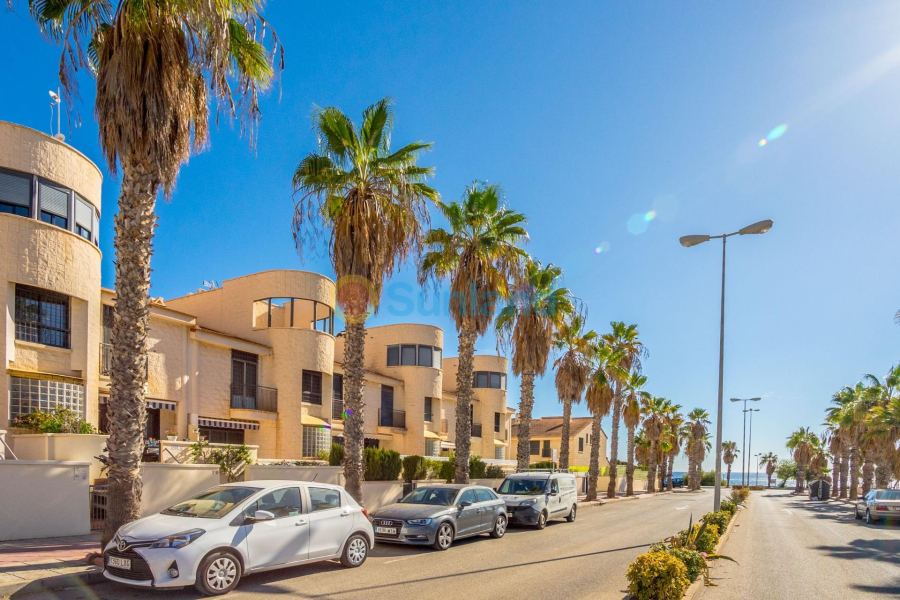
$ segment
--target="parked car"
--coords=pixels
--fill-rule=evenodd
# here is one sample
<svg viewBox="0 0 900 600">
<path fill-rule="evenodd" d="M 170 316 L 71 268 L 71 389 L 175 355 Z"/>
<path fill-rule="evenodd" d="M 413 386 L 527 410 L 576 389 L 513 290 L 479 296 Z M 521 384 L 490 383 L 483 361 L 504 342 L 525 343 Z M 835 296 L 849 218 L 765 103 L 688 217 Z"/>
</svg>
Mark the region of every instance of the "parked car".
<svg viewBox="0 0 900 600">
<path fill-rule="evenodd" d="M 870 491 L 864 496 L 857 501 L 855 508 L 855 515 L 856 519 L 860 519 L 864 518 L 868 524 L 874 524 L 883 519 L 886 520 L 890 518 L 900 519 L 900 490 L 886 489 L 878 489 Z"/>
<path fill-rule="evenodd" d="M 510 522 L 531 525 L 538 529 L 543 529 L 549 520 L 555 518 L 564 518 L 570 522 L 575 521 L 577 508 L 577 493 L 575 477 L 572 473 L 549 470 L 529 470 L 508 475 L 499 487 L 498 492 L 505 503 Z"/>
<path fill-rule="evenodd" d="M 685 480 L 680 477 L 672 477 L 672 488 L 680 488 L 685 486 Z M 668 478 L 663 479 L 663 488 L 667 488 L 668 484 Z"/>
<path fill-rule="evenodd" d="M 342 488 L 334 485 L 295 481 L 254 481 L 213 487 L 158 513 L 127 524 L 120 528 L 103 553 L 105 578 L 124 584 L 157 588 L 178 588 L 192 584 L 204 595 L 222 595 L 234 589 L 243 574 L 338 558 L 345 567 L 360 567 L 374 543 L 374 532 L 365 510 Z"/>
<path fill-rule="evenodd" d="M 477 485 L 462 485 L 441 484 L 418 487 L 398 502 L 375 510 L 371 516 L 373 522 L 375 539 L 383 542 L 433 546 L 436 550 L 447 550 L 456 539 L 488 533 L 494 538 L 501 538 L 505 533 L 508 521 L 504 503 L 491 488 Z"/>
</svg>

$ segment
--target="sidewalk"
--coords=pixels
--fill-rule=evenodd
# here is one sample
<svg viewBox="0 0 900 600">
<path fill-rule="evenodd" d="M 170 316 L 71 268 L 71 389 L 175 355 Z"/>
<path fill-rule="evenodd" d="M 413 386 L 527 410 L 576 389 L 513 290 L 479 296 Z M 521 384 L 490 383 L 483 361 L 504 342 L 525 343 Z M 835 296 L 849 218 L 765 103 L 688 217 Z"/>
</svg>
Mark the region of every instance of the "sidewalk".
<svg viewBox="0 0 900 600">
<path fill-rule="evenodd" d="M 82 583 L 92 583 L 102 579 L 101 569 L 85 562 L 86 556 L 90 553 L 99 551 L 100 533 L 84 536 L 23 540 L 0 542 L 0 599 L 12 596 L 18 597 L 30 594 L 73 586 Z"/>
</svg>

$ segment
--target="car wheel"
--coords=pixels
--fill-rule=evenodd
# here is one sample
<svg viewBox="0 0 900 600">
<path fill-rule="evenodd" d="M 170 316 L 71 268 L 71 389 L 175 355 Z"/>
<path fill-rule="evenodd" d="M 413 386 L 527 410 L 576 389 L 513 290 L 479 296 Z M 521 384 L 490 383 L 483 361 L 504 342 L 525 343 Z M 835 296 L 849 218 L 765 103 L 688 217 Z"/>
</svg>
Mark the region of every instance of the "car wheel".
<svg viewBox="0 0 900 600">
<path fill-rule="evenodd" d="M 454 532 L 452 525 L 444 521 L 438 528 L 433 546 L 437 550 L 446 550 L 453 544 Z"/>
<path fill-rule="evenodd" d="M 508 521 L 506 515 L 502 514 L 497 517 L 494 528 L 490 533 L 491 537 L 497 539 L 501 538 L 504 536 L 507 526 Z"/>
<path fill-rule="evenodd" d="M 197 571 L 195 587 L 201 594 L 211 596 L 226 594 L 235 588 L 241 578 L 241 566 L 239 560 L 233 555 L 227 552 L 214 552 L 206 557 L 201 563 Z"/>
<path fill-rule="evenodd" d="M 867 524 L 874 525 L 876 524 L 876 519 L 871 515 L 871 511 L 868 509 L 866 510 L 865 519 Z"/>
<path fill-rule="evenodd" d="M 573 504 L 570 512 L 566 519 L 570 523 L 575 521 L 576 519 L 576 508 L 577 508 L 575 504 Z"/>
<path fill-rule="evenodd" d="M 344 567 L 353 568 L 361 566 L 366 561 L 368 550 L 368 544 L 366 539 L 363 535 L 355 534 L 348 539 L 341 557 L 341 563 Z"/>
<path fill-rule="evenodd" d="M 545 528 L 547 523 L 547 515 L 546 511 L 542 511 L 539 516 L 537 522 L 535 526 L 536 529 L 541 530 Z"/>
</svg>

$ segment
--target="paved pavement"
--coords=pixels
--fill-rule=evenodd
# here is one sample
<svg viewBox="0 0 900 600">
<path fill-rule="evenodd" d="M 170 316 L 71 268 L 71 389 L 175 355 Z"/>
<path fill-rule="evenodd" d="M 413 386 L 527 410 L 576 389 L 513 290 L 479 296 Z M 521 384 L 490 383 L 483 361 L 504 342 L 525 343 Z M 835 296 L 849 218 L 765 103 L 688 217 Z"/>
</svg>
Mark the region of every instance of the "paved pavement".
<svg viewBox="0 0 900 600">
<path fill-rule="evenodd" d="M 0 597 L 8 590 L 16 590 L 26 586 L 33 581 L 83 573 L 92 569 L 84 560 L 87 554 L 99 550 L 99 533 L 83 536 L 0 542 Z"/>
<path fill-rule="evenodd" d="M 445 553 L 428 549 L 378 544 L 365 565 L 358 569 L 344 569 L 336 562 L 321 563 L 247 576 L 228 597 L 234 600 L 262 598 L 285 594 L 300 598 L 319 599 L 365 599 L 389 597 L 393 600 L 420 600 L 447 596 L 507 599 L 535 598 L 556 595 L 553 589 L 565 589 L 566 600 L 582 598 L 622 600 L 626 595 L 625 572 L 628 564 L 652 543 L 685 528 L 692 513 L 695 521 L 712 508 L 712 492 L 676 493 L 618 502 L 581 510 L 576 522 L 554 521 L 543 531 L 512 527 L 503 539 L 494 540 L 486 536 L 459 541 Z M 73 589 L 29 597 L 67 600 L 135 598 L 139 599 L 160 598 L 159 592 L 130 589 L 111 582 L 86 589 Z M 191 589 L 165 594 L 166 600 L 196 599 L 198 595 Z"/>
<path fill-rule="evenodd" d="M 810 501 L 804 496 L 792 496 L 788 490 L 771 490 L 764 492 L 752 492 L 749 501 L 751 508 L 742 515 L 722 552 L 738 561 L 739 565 L 718 561 L 711 574 L 718 587 L 703 588 L 696 600 L 780 600 L 784 598 L 848 598 L 863 600 L 900 597 L 900 526 L 896 523 L 869 526 L 854 519 L 852 504 Z"/>
</svg>

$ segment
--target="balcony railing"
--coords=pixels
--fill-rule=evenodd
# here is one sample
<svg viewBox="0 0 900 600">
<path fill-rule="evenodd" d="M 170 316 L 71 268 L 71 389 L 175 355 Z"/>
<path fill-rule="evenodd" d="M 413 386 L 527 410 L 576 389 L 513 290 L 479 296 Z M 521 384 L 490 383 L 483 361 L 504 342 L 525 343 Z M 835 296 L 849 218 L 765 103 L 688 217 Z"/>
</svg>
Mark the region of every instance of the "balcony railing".
<svg viewBox="0 0 900 600">
<path fill-rule="evenodd" d="M 232 383 L 231 388 L 231 408 L 240 409 L 256 410 L 268 412 L 277 412 L 277 389 L 273 388 L 243 384 Z"/>
<path fill-rule="evenodd" d="M 100 375 L 104 377 L 110 377 L 113 349 L 113 345 L 106 343 L 100 343 Z M 150 352 L 148 352 L 145 361 L 145 377 L 149 375 L 148 369 Z"/>
<path fill-rule="evenodd" d="M 472 437 L 481 438 L 482 436 L 482 424 L 478 423 L 472 423 L 472 434 L 471 432 Z"/>
<path fill-rule="evenodd" d="M 332 410 L 332 420 L 344 420 L 343 407 L 343 400 L 333 399 Z"/>
<path fill-rule="evenodd" d="M 382 411 L 379 407 L 378 412 L 378 425 L 384 427 L 403 428 L 401 429 L 406 429 L 406 415 L 405 411 L 399 411 L 395 410 L 389 411 Z"/>
</svg>

